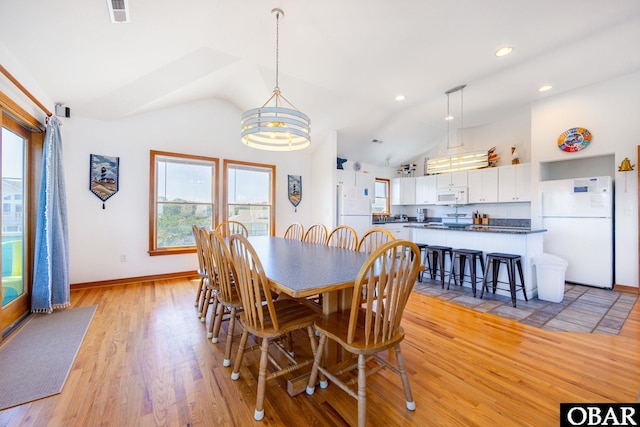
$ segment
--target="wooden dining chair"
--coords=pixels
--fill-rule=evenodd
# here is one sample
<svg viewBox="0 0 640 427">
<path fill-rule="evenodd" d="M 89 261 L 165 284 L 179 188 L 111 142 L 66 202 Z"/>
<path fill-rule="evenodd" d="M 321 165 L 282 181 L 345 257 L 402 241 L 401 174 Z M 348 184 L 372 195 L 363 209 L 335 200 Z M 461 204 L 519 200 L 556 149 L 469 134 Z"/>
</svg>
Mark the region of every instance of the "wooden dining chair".
<svg viewBox="0 0 640 427">
<path fill-rule="evenodd" d="M 404 331 L 400 325 L 404 309 L 420 269 L 420 251 L 415 244 L 403 239 L 397 239 L 383 244 L 370 255 L 361 268 L 355 281 L 351 309 L 323 315 L 314 324 L 315 330 L 320 333 L 320 339 L 306 392 L 313 395 L 318 374 L 323 374 L 332 382 L 358 401 L 358 425 L 364 427 L 366 423 L 366 376 L 385 366 L 401 377 L 406 398 L 406 405 L 409 410 L 416 409 L 399 344 L 404 338 Z M 351 365 L 338 369 L 321 365 L 323 353 L 329 339 L 333 340 L 348 352 L 358 357 Z M 344 374 L 358 368 L 357 391 L 352 387 L 356 380 L 347 381 Z M 391 362 L 387 351 L 386 356 L 379 354 L 393 348 L 395 352 L 395 364 Z M 367 363 L 374 358 L 379 364 L 367 371 Z M 320 377 L 320 386 L 325 389 L 328 383 Z"/>
<path fill-rule="evenodd" d="M 198 287 L 196 293 L 194 306 L 198 307 L 198 317 L 201 317 L 200 304 L 201 298 L 203 294 L 205 287 L 205 280 L 207 277 L 207 273 L 205 267 L 205 262 L 202 248 L 200 227 L 194 224 L 192 227 L 192 231 L 194 238 L 195 242 L 198 265 L 197 273 L 199 277 L 199 282 Z"/>
<path fill-rule="evenodd" d="M 361 252 L 370 253 L 374 252 L 378 247 L 387 242 L 395 239 L 395 236 L 389 231 L 383 228 L 375 227 L 368 230 L 361 238 L 358 244 L 357 250 Z"/>
<path fill-rule="evenodd" d="M 287 239 L 298 240 L 302 240 L 304 236 L 304 227 L 301 223 L 295 222 L 294 221 L 287 229 L 284 234 L 284 238 Z"/>
<path fill-rule="evenodd" d="M 327 240 L 328 235 L 327 228 L 322 224 L 315 224 L 311 226 L 306 232 L 303 239 L 304 242 L 319 244 L 325 245 Z"/>
<path fill-rule="evenodd" d="M 200 312 L 200 321 L 205 324 L 209 307 L 213 305 L 211 321 L 212 323 L 214 320 L 218 301 L 216 295 L 219 288 L 218 285 L 218 279 L 217 268 L 213 255 L 211 246 L 210 233 L 206 228 L 200 228 L 200 234 L 201 244 L 205 269 L 207 276 L 204 282 L 204 287 L 200 301 L 199 314 Z"/>
<path fill-rule="evenodd" d="M 260 260 L 250 242 L 243 235 L 234 235 L 229 238 L 230 250 L 236 274 L 236 282 L 242 301 L 243 311 L 239 320 L 244 329 L 235 361 L 231 379 L 238 380 L 249 334 L 262 339 L 258 378 L 256 403 L 254 418 L 260 421 L 264 416 L 264 398 L 267 381 L 312 364 L 310 359 L 300 363 L 277 342 L 275 346 L 291 365 L 283 368 L 274 363 L 277 369 L 267 374 L 268 362 L 274 362 L 273 356 L 269 354 L 269 346 L 276 340 L 287 337 L 293 331 L 307 329 L 312 352 L 315 356 L 317 345 L 312 325 L 318 314 L 308 305 L 291 298 L 281 298 L 274 300 L 264 296 L 272 294 Z"/>
<path fill-rule="evenodd" d="M 236 275 L 234 265 L 231 260 L 231 255 L 225 241 L 219 233 L 215 232 L 210 235 L 213 258 L 218 270 L 218 289 L 216 295 L 218 301 L 217 310 L 215 314 L 215 320 L 210 322 L 210 327 L 209 331 L 213 343 L 217 343 L 221 325 L 224 320 L 228 320 L 228 324 L 227 339 L 225 345 L 225 355 L 223 361 L 223 366 L 230 366 L 233 336 L 236 319 L 242 308 L 242 303 L 235 282 Z"/>
<path fill-rule="evenodd" d="M 327 240 L 327 245 L 344 249 L 355 250 L 358 243 L 358 239 L 356 231 L 352 227 L 345 225 L 339 225 L 332 230 Z"/>
<path fill-rule="evenodd" d="M 216 227 L 215 231 L 221 235 L 223 239 L 235 234 L 240 234 L 246 237 L 248 236 L 248 230 L 244 224 L 238 221 L 228 220 L 221 223 Z"/>
</svg>

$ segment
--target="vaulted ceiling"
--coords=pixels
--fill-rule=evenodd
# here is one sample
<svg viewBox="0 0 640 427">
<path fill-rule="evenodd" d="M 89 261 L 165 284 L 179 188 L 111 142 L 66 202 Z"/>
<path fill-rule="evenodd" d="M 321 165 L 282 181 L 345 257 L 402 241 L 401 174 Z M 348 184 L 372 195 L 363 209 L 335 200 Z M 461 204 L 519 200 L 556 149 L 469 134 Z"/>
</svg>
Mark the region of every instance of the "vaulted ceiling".
<svg viewBox="0 0 640 427">
<path fill-rule="evenodd" d="M 338 131 L 338 156 L 374 164 L 399 164 L 420 155 L 446 139 L 447 90 L 464 83 L 464 127 L 477 126 L 494 121 L 537 100 L 640 70 L 640 2 L 636 0 L 442 0 L 352 0 L 348 1 L 252 0 L 233 1 L 211 0 L 129 0 L 130 23 L 112 24 L 105 0 L 66 0 L 62 2 L 22 0 L 0 2 L 0 40 L 53 100 L 72 108 L 72 115 L 111 120 L 203 98 L 223 98 L 242 111 L 263 105 L 275 86 L 275 19 L 270 10 L 277 6 L 286 14 L 280 23 L 279 83 L 283 94 L 312 120 L 312 138 L 319 140 L 329 131 Z M 493 55 L 503 45 L 513 46 L 513 52 L 504 58 Z M 553 85 L 552 91 L 537 92 L 542 84 Z M 403 102 L 394 99 L 399 93 L 407 96 Z"/>
</svg>

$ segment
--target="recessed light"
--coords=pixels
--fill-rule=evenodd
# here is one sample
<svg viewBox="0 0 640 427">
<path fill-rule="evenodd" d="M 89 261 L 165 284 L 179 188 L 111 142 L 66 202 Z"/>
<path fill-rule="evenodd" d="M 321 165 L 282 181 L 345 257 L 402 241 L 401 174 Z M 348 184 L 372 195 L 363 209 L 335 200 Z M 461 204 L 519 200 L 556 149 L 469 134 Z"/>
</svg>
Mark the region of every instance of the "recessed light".
<svg viewBox="0 0 640 427">
<path fill-rule="evenodd" d="M 500 57 L 506 56 L 507 55 L 511 53 L 513 49 L 509 46 L 504 46 L 500 48 L 495 52 L 495 56 Z"/>
<path fill-rule="evenodd" d="M 450 121 L 448 120 L 452 120 L 455 118 L 451 115 L 449 115 L 445 117 L 445 120 Z"/>
<path fill-rule="evenodd" d="M 405 95 L 402 94 L 398 94 L 395 98 L 396 101 L 402 101 L 406 99 Z"/>
<path fill-rule="evenodd" d="M 542 92 L 547 91 L 553 88 L 552 87 L 551 85 L 544 85 L 539 87 L 538 91 Z"/>
</svg>

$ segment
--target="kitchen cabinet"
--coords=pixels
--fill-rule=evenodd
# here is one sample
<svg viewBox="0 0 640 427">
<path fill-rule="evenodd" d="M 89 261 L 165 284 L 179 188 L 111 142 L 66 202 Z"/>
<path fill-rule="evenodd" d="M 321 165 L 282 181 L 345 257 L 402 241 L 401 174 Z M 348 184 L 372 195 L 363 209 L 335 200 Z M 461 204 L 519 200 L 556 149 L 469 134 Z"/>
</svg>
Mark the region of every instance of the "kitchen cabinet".
<svg viewBox="0 0 640 427">
<path fill-rule="evenodd" d="M 369 193 L 373 195 L 375 190 L 375 176 L 371 174 L 367 173 L 344 170 L 336 170 L 337 174 L 336 175 L 338 183 L 344 184 L 350 187 L 363 187 L 369 189 Z"/>
<path fill-rule="evenodd" d="M 505 166 L 498 168 L 498 202 L 527 202 L 531 201 L 531 165 L 529 163 L 515 165 Z"/>
<path fill-rule="evenodd" d="M 401 239 L 412 240 L 412 229 L 408 227 L 404 227 L 409 223 L 387 223 L 374 226 L 378 227 L 385 228 L 393 234 L 396 239 Z"/>
<path fill-rule="evenodd" d="M 432 205 L 436 204 L 437 184 L 437 175 L 430 175 L 428 176 L 421 176 L 415 178 L 416 182 L 416 199 L 415 201 L 417 205 Z"/>
<path fill-rule="evenodd" d="M 391 180 L 391 205 L 415 205 L 416 201 L 416 178 L 412 177 L 402 177 L 400 178 L 395 178 Z"/>
<path fill-rule="evenodd" d="M 498 202 L 498 168 L 483 168 L 485 169 L 480 169 L 468 171 L 469 192 L 468 199 L 469 203 L 494 203 Z"/>
<path fill-rule="evenodd" d="M 468 176 L 467 171 L 460 171 L 456 172 L 446 173 L 435 175 L 436 177 L 437 188 L 439 189 L 443 188 L 460 187 L 468 187 Z"/>
</svg>

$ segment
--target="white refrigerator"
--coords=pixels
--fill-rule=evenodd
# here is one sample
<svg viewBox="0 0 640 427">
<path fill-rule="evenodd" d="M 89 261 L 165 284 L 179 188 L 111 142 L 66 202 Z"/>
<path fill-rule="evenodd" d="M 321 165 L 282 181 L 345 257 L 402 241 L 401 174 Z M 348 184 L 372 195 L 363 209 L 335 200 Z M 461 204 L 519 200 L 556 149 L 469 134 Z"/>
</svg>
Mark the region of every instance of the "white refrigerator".
<svg viewBox="0 0 640 427">
<path fill-rule="evenodd" d="M 349 185 L 342 183 L 337 186 L 337 212 L 336 223 L 339 225 L 347 225 L 354 228 L 359 239 L 372 225 L 372 192 L 374 189 L 364 185 Z"/>
<path fill-rule="evenodd" d="M 565 278 L 568 282 L 610 289 L 614 283 L 613 195 L 612 180 L 610 176 L 592 177 L 546 181 L 540 183 L 541 192 L 542 226 L 547 230 L 543 238 L 544 252 L 563 258 L 568 262 Z"/>
</svg>

